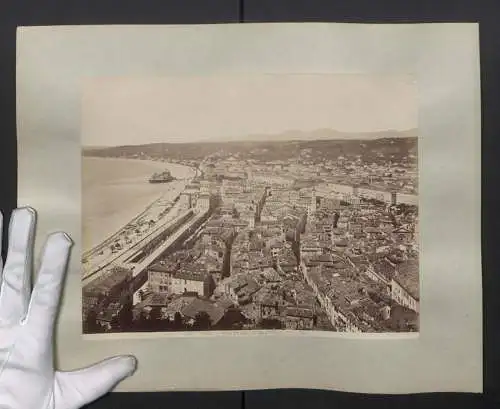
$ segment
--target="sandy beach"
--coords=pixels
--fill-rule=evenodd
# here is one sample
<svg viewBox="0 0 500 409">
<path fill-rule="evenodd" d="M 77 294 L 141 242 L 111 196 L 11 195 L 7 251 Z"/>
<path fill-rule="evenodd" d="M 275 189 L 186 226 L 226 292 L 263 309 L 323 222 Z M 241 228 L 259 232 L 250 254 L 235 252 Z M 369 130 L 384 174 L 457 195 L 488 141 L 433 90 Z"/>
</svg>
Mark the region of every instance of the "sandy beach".
<svg viewBox="0 0 500 409">
<path fill-rule="evenodd" d="M 192 169 L 182 165 L 140 160 L 107 158 L 95 158 L 83 157 L 82 162 L 82 238 L 83 250 L 87 251 L 100 243 L 113 234 L 146 208 L 151 203 L 161 197 L 166 190 L 166 184 L 149 184 L 148 179 L 152 173 L 169 169 L 174 177 L 183 178 L 188 177 L 194 174 Z"/>
</svg>

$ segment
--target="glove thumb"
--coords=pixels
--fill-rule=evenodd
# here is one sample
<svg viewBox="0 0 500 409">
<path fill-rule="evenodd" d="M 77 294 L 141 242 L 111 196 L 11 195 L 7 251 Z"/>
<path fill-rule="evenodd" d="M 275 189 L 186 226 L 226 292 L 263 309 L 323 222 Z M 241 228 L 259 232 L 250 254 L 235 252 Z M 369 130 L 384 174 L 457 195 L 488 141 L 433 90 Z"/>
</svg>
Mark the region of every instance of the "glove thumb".
<svg viewBox="0 0 500 409">
<path fill-rule="evenodd" d="M 78 409 L 85 405 L 94 401 L 110 391 L 119 383 L 126 378 L 133 374 L 136 368 L 136 359 L 131 356 L 117 356 L 105 360 L 86 368 L 69 372 L 58 371 L 55 375 L 54 394 L 55 408 Z"/>
</svg>

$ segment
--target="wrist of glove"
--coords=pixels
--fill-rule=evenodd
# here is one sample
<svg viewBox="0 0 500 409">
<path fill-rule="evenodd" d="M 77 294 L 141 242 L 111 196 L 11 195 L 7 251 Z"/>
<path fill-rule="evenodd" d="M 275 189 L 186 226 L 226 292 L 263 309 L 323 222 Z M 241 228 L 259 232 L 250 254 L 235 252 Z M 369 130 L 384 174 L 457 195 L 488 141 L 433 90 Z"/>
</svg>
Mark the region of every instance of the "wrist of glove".
<svg viewBox="0 0 500 409">
<path fill-rule="evenodd" d="M 0 259 L 0 409 L 77 409 L 93 401 L 108 392 L 124 379 L 132 374 L 136 367 L 136 359 L 130 356 L 117 356 L 89 367 L 70 372 L 56 371 L 53 365 L 53 338 L 54 326 L 59 306 L 61 292 L 72 245 L 70 238 L 65 233 L 55 233 L 49 236 L 42 253 L 40 266 L 33 289 L 31 283 L 36 212 L 29 208 L 20 208 L 13 212 L 9 228 L 9 237 L 7 258 L 4 267 Z M 0 231 L 2 231 L 2 218 L 0 213 Z"/>
</svg>

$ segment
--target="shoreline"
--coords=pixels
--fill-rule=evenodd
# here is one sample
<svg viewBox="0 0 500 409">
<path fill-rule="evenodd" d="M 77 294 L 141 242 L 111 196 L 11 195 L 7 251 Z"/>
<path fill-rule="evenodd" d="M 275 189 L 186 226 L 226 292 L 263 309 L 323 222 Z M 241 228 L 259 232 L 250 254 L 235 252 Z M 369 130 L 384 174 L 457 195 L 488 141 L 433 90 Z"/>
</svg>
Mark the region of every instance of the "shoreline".
<svg viewBox="0 0 500 409">
<path fill-rule="evenodd" d="M 160 168 L 164 170 L 167 169 L 174 173 L 175 173 L 176 168 L 187 168 L 192 170 L 194 176 L 196 172 L 196 168 L 186 165 L 178 163 L 166 161 L 150 159 L 128 158 L 122 157 L 102 156 L 98 156 L 82 155 L 83 160 L 87 159 L 94 160 L 102 160 L 120 162 L 132 162 L 144 164 L 149 164 L 156 167 Z M 175 169 L 168 169 L 168 167 L 172 167 Z M 176 177 L 173 173 L 172 176 Z"/>
<path fill-rule="evenodd" d="M 182 183 L 184 179 L 189 179 L 195 176 L 195 168 L 184 165 L 168 162 L 141 159 L 91 156 L 82 156 L 83 160 L 97 161 L 104 163 L 128 164 L 133 163 L 150 167 L 152 169 L 139 171 L 137 177 L 133 173 L 127 178 L 107 181 L 100 185 L 98 181 L 99 174 L 97 174 L 97 181 L 86 189 L 91 198 L 110 195 L 109 189 L 118 189 L 117 196 L 125 192 L 127 196 L 133 198 L 129 207 L 130 211 L 111 208 L 110 215 L 94 215 L 91 209 L 88 218 L 89 227 L 85 229 L 82 225 L 82 232 L 85 239 L 83 245 L 82 259 L 88 257 L 111 242 L 122 233 L 126 227 L 145 216 L 156 204 L 163 200 L 173 202 L 178 194 L 172 194 L 179 190 L 175 185 Z M 176 179 L 168 183 L 156 184 L 152 186 L 148 183 L 146 178 L 152 173 L 168 169 Z M 136 198 L 144 195 L 150 199 L 142 203 Z M 133 185 L 139 185 L 140 190 L 146 189 L 142 192 L 130 193 L 138 187 Z M 96 240 L 89 240 L 93 236 L 97 236 Z M 95 202 L 89 206 L 98 206 Z M 105 224 L 109 224 L 109 228 L 105 228 Z M 126 196 L 123 201 L 128 202 Z M 83 211 L 83 218 L 87 215 Z"/>
<path fill-rule="evenodd" d="M 101 242 L 90 248 L 83 251 L 82 255 L 82 259 L 92 256 L 92 253 L 99 251 L 102 247 L 106 247 L 110 242 L 112 242 L 124 232 L 122 231 L 130 225 L 135 223 L 139 220 L 156 204 L 164 197 L 161 195 L 146 206 L 144 209 L 129 221 L 117 230 L 112 233 L 106 238 Z"/>
</svg>

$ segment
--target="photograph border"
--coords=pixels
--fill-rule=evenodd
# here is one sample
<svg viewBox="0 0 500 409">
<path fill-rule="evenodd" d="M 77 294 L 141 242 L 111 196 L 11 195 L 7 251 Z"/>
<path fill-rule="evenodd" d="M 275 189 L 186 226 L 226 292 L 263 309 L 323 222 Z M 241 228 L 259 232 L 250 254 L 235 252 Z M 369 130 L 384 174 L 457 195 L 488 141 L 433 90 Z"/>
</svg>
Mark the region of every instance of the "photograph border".
<svg viewBox="0 0 500 409">
<path fill-rule="evenodd" d="M 90 138 L 94 140 L 94 144 L 82 144 L 82 157 L 84 162 L 86 157 L 101 160 L 118 158 L 113 153 L 109 156 L 99 153 L 99 149 L 110 149 L 114 152 L 121 147 L 146 146 L 164 143 L 174 146 L 179 143 L 188 146 L 199 143 L 208 144 L 213 142 L 218 145 L 240 143 L 244 144 L 251 143 L 257 146 L 268 141 L 263 139 L 264 134 L 269 137 L 269 141 L 276 145 L 296 143 L 313 144 L 331 142 L 333 146 L 338 143 L 342 144 L 351 141 L 372 143 L 386 138 L 390 139 L 392 143 L 400 138 L 405 141 L 409 138 L 416 138 L 415 148 L 418 150 L 417 86 L 415 77 L 411 75 L 387 74 L 331 74 L 327 73 L 315 74 L 302 73 L 298 74 L 275 74 L 266 73 L 247 75 L 243 77 L 239 75 L 214 75 L 191 78 L 167 77 L 154 78 L 134 77 L 100 77 L 89 79 L 82 83 L 82 90 L 84 97 L 81 103 L 82 113 L 82 139 Z M 145 96 L 149 93 L 156 98 L 156 106 L 164 97 L 169 101 L 175 101 L 174 97 L 166 84 L 176 86 L 179 80 L 192 92 L 191 80 L 195 80 L 198 87 L 208 85 L 211 90 L 209 96 L 205 95 L 205 100 L 211 96 L 218 99 L 218 93 L 220 89 L 230 89 L 235 86 L 231 99 L 239 92 L 248 93 L 248 83 L 240 89 L 240 80 L 248 81 L 262 89 L 262 81 L 266 84 L 268 89 L 278 85 L 281 90 L 283 86 L 282 76 L 292 87 L 297 79 L 304 87 L 303 81 L 321 89 L 319 97 L 324 105 L 328 105 L 328 100 L 337 105 L 342 100 L 334 94 L 338 86 L 343 95 L 349 94 L 355 102 L 363 99 L 364 103 L 370 100 L 367 93 L 388 102 L 394 102 L 385 96 L 383 86 L 389 86 L 391 94 L 395 92 L 403 94 L 405 98 L 403 112 L 407 117 L 408 123 L 406 128 L 398 128 L 390 118 L 391 106 L 382 111 L 382 115 L 386 115 L 387 128 L 367 128 L 365 124 L 351 121 L 350 126 L 361 126 L 357 132 L 353 129 L 347 131 L 342 128 L 326 127 L 326 125 L 314 125 L 309 129 L 290 127 L 282 120 L 280 129 L 272 133 L 259 134 L 259 130 L 244 132 L 240 132 L 230 136 L 226 135 L 222 137 L 215 136 L 213 140 L 206 138 L 199 140 L 180 142 L 176 133 L 169 134 L 166 130 L 164 142 L 159 140 L 157 135 L 155 140 L 135 136 L 144 134 L 140 129 L 143 123 L 131 126 L 134 130 L 134 136 L 128 135 L 135 139 L 134 142 L 117 140 L 109 131 L 109 136 L 115 140 L 113 146 L 105 140 L 96 140 L 96 136 L 90 133 L 88 124 L 84 121 L 91 120 L 90 128 L 96 130 L 98 135 L 102 135 L 103 119 L 107 127 L 122 127 L 120 115 L 135 115 L 130 110 L 127 99 L 134 97 L 125 92 L 127 85 L 131 85 L 134 93 L 139 93 L 141 101 L 134 101 L 133 104 L 146 104 L 150 103 Z M 304 330 L 295 329 L 293 330 L 279 329 L 280 335 L 291 335 L 295 334 L 310 335 L 313 331 L 316 336 L 346 336 L 363 337 L 367 335 L 376 337 L 394 335 L 404 338 L 418 336 L 419 330 L 409 330 L 395 329 L 383 331 L 362 331 L 357 333 L 353 331 L 337 331 L 332 321 L 333 328 L 321 330 L 314 329 Z M 108 337 L 140 339 L 154 337 L 162 338 L 166 336 L 193 336 L 192 331 L 154 330 L 131 330 L 120 329 L 115 331 L 93 332 L 89 331 L 82 334 L 85 339 L 103 339 Z M 116 91 L 121 98 L 125 97 L 124 107 L 128 107 L 129 113 L 120 113 L 115 106 L 114 111 L 114 123 L 107 122 L 105 109 L 111 102 L 107 100 L 107 105 L 102 103 L 98 94 L 103 85 L 107 90 L 104 99 L 110 98 L 119 103 L 116 99 Z M 132 218 L 114 229 L 105 235 L 99 234 L 98 237 L 105 237 L 100 243 L 94 242 L 94 248 L 84 249 L 82 257 L 86 259 L 86 254 L 93 252 L 96 247 L 101 248 L 102 243 L 109 241 L 121 231 L 126 228 L 126 223 L 132 223 Z M 171 157 L 148 157 L 145 162 L 150 164 L 155 168 L 162 169 L 162 158 L 167 168 Z M 319 130 L 330 131 L 334 134 L 341 135 L 337 138 L 308 138 L 308 134 Z M 208 329 L 207 335 L 221 335 L 229 332 L 233 335 L 241 334 L 238 330 L 222 329 Z M 281 134 L 295 131 L 304 136 L 304 139 L 283 139 Z M 243 333 L 269 334 L 269 330 L 257 329 L 245 329 Z M 308 115 L 307 110 L 302 111 L 292 104 L 287 107 L 304 116 Z M 253 93 L 252 102 L 246 108 L 252 110 L 252 106 L 260 103 Z M 93 202 L 82 189 L 82 201 L 88 203 Z M 402 192 L 404 197 L 408 194 L 415 197 L 419 202 L 419 193 Z M 85 210 L 82 206 L 82 229 L 85 230 Z M 90 101 L 104 109 L 97 111 L 94 105 L 89 112 Z M 173 165 L 192 166 L 196 165 L 173 161 Z M 357 91 L 352 94 L 352 89 L 344 84 L 344 79 Z M 414 170 L 418 171 L 419 161 L 417 152 L 415 166 Z M 141 159 L 131 159 L 123 157 L 116 160 L 141 161 Z M 338 182 L 339 186 L 348 187 L 349 181 L 344 182 Z M 418 293 L 421 280 L 419 270 L 417 279 Z M 415 312 L 418 326 L 420 320 L 417 306 Z M 153 204 L 148 201 L 148 205 L 144 204 L 144 212 Z M 146 131 L 151 128 L 151 123 L 145 122 Z M 240 118 L 248 124 L 244 112 Z M 159 94 L 158 89 L 166 91 L 166 95 Z M 96 178 L 95 170 L 89 169 L 94 176 L 92 180 Z M 381 187 L 375 187 L 374 190 L 384 192 Z M 170 112 L 171 115 L 178 115 L 174 108 L 170 108 L 175 112 Z M 88 227 L 87 234 L 92 236 L 92 230 Z M 366 190 L 370 190 L 370 186 L 359 186 Z M 196 98 L 196 95 L 189 95 L 188 100 Z M 108 80 L 112 83 L 111 87 L 104 83 Z M 88 149 L 92 152 L 87 156 L 84 152 Z M 288 102 L 283 100 L 275 103 L 284 104 Z M 418 191 L 418 174 L 415 181 Z M 175 137 L 175 141 L 168 140 L 170 136 Z M 85 172 L 88 167 L 82 167 L 82 172 Z M 84 173 L 82 173 L 82 181 L 86 179 Z M 420 261 L 420 250 L 416 262 Z M 279 137 L 275 140 L 271 139 L 275 135 Z M 154 196 L 158 197 L 159 193 L 155 191 Z M 331 183 L 324 181 L 319 184 L 326 184 Z M 391 285 L 388 278 L 387 288 Z M 185 115 L 184 109 L 179 115 Z M 137 115 L 133 121 L 139 121 Z M 162 129 L 159 124 L 155 129 Z M 104 212 L 109 215 L 109 208 Z M 137 179 L 134 177 L 134 188 Z M 94 307 L 94 312 L 100 313 Z M 196 116 L 198 112 L 191 112 Z M 149 154 L 155 156 L 154 151 Z M 421 242 L 418 238 L 418 247 Z M 136 215 L 134 219 L 142 216 Z M 361 117 L 358 122 L 363 122 Z M 251 137 L 258 134 L 257 138 Z M 388 143 L 381 146 L 387 147 Z M 271 95 L 277 96 L 271 91 Z M 377 121 L 377 117 L 371 120 Z M 216 126 L 222 126 L 218 122 Z M 417 304 L 419 299 L 417 295 Z"/>
<path fill-rule="evenodd" d="M 419 200 L 432 203 L 421 206 L 422 278 L 421 330 L 418 339 L 395 344 L 396 339 L 373 342 L 357 339 L 332 339 L 334 346 L 325 343 L 309 331 L 306 343 L 301 337 L 282 337 L 275 333 L 258 343 L 247 333 L 233 337 L 225 332 L 214 342 L 196 340 L 208 334 L 192 334 L 181 343 L 169 340 L 169 352 L 162 361 L 148 352 L 163 345 L 150 339 L 140 343 L 87 341 L 75 334 L 75 324 L 81 322 L 80 308 L 75 310 L 75 298 L 67 296 L 80 288 L 79 257 L 72 257 L 58 333 L 65 345 L 58 344 L 58 357 L 63 365 L 80 366 L 86 361 L 121 352 L 137 354 L 142 365 L 136 375 L 116 389 L 124 391 L 264 389 L 289 387 L 330 389 L 369 393 L 402 393 L 443 391 L 480 392 L 482 388 L 482 310 L 480 243 L 480 126 L 478 29 L 476 24 L 365 25 L 343 24 L 264 24 L 187 26 L 101 26 L 21 28 L 18 32 L 18 97 L 19 205 L 32 205 L 39 210 L 38 246 L 48 232 L 62 229 L 77 239 L 80 221 L 79 164 L 72 152 L 80 153 L 79 93 L 82 79 L 91 76 L 183 75 L 244 74 L 263 72 L 284 73 L 413 73 L 417 75 L 420 95 L 419 130 Z M 459 199 L 462 206 L 451 213 L 443 204 L 443 182 L 449 183 L 446 199 Z M 437 253 L 457 258 L 445 269 Z M 468 197 L 462 197 L 460 188 L 473 192 Z M 87 352 L 74 355 L 76 345 Z M 456 280 L 452 289 L 444 278 Z M 36 167 L 44 168 L 44 174 L 35 172 Z M 215 364 L 219 375 L 211 376 Z M 226 354 L 223 359 L 217 357 L 218 351 Z M 427 269 L 442 273 L 433 276 Z M 290 356 L 298 347 L 301 353 Z M 175 370 L 162 371 L 167 365 Z M 73 252 L 79 252 L 78 240 Z"/>
</svg>

